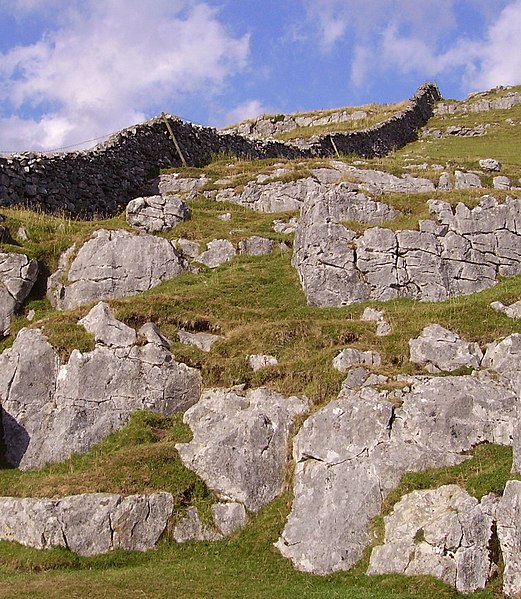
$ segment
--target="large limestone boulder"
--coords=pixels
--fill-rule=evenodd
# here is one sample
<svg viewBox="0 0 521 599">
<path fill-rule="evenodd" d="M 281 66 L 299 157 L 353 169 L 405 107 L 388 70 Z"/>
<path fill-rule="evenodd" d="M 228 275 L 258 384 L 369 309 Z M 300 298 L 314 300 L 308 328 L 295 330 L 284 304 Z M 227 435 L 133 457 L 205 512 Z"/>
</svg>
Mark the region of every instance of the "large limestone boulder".
<svg viewBox="0 0 521 599">
<path fill-rule="evenodd" d="M 184 419 L 193 431 L 193 440 L 189 443 L 177 444 L 176 448 L 185 466 L 193 470 L 224 500 L 242 502 L 249 511 L 256 511 L 271 501 L 282 492 L 291 426 L 297 416 L 305 412 L 310 405 L 306 397 L 284 397 L 266 388 L 260 388 L 244 393 L 237 389 L 215 389 L 204 391 L 200 401 L 185 413 Z"/>
<path fill-rule="evenodd" d="M 321 574 L 350 569 L 361 557 L 372 540 L 370 530 L 372 518 L 379 514 L 385 497 L 399 482 L 405 472 L 454 465 L 469 458 L 465 453 L 481 442 L 511 444 L 517 413 L 518 396 L 505 384 L 482 372 L 472 376 L 414 377 L 398 391 L 377 391 L 369 387 L 354 391 L 344 389 L 343 396 L 317 411 L 305 421 L 296 438 L 294 446 L 295 474 L 293 507 L 276 547 L 300 570 Z"/>
<path fill-rule="evenodd" d="M 140 331 L 141 340 L 127 327 L 113 318 L 105 305 L 95 307 L 83 321 L 84 326 L 95 334 L 97 342 L 94 351 L 83 353 L 74 349 L 66 365 L 61 365 L 54 349 L 38 329 L 24 329 L 18 334 L 12 347 L 0 354 L 0 397 L 5 458 L 8 463 L 23 469 L 39 467 L 47 463 L 61 461 L 75 452 L 85 452 L 94 444 L 125 425 L 131 412 L 141 409 L 151 410 L 166 415 L 188 408 L 199 399 L 201 379 L 199 371 L 182 364 L 176 363 L 162 336 L 152 327 L 145 325 Z"/>
<path fill-rule="evenodd" d="M 458 335 L 437 324 L 431 324 L 424 328 L 419 337 L 409 340 L 410 354 L 410 361 L 419 364 L 424 365 L 427 370 L 432 373 L 443 371 L 449 372 L 462 367 L 479 368 L 483 355 L 478 343 L 473 343 L 462 340 Z"/>
<path fill-rule="evenodd" d="M 512 480 L 507 482 L 504 492 L 497 509 L 497 531 L 505 566 L 503 577 L 503 593 L 509 597 L 518 597 L 521 592 L 521 481 Z"/>
<path fill-rule="evenodd" d="M 473 592 L 484 587 L 488 580 L 492 565 L 489 547 L 492 539 L 493 521 L 488 504 L 495 501 L 489 496 L 484 497 L 481 503 L 457 485 L 446 485 L 434 490 L 415 491 L 405 496 L 395 505 L 391 514 L 385 517 L 385 544 L 373 548 L 367 573 L 371 575 L 393 573 L 412 575 L 433 575 L 464 593 Z"/>
<path fill-rule="evenodd" d="M 125 497 L 103 493 L 95 493 L 65 497 L 59 500 L 3 497 L 0 498 L 0 540 L 17 542 L 21 544 L 39 549 L 58 547 L 64 547 L 82 556 L 91 556 L 119 549 L 138 551 L 145 551 L 153 548 L 166 528 L 167 523 L 173 511 L 173 497 L 168 493 L 158 493 L 150 495 L 134 495 Z"/>
<path fill-rule="evenodd" d="M 21 305 L 30 292 L 37 278 L 38 272 L 38 265 L 35 259 L 31 260 L 26 256 L 22 254 L 12 253 L 0 253 L 0 338 L 5 335 L 9 334 L 11 316 Z"/>
<path fill-rule="evenodd" d="M 450 297 L 474 293 L 495 285 L 499 276 L 513 276 L 521 273 L 521 199 L 507 198 L 503 204 L 486 195 L 473 210 L 461 203 L 454 209 L 449 203 L 429 199 L 428 205 L 439 221 L 425 220 L 420 222 L 419 231 L 408 230 L 396 231 L 380 227 L 371 227 L 360 236 L 345 226 L 345 212 L 318 197 L 309 197 L 302 210 L 294 244 L 293 264 L 297 270 L 309 304 L 321 306 L 340 306 L 371 299 L 386 300 L 403 297 L 426 301 L 442 301 Z"/>
<path fill-rule="evenodd" d="M 127 296 L 150 289 L 165 280 L 171 279 L 189 270 L 189 266 L 175 248 L 172 241 L 146 234 L 135 234 L 121 230 L 111 231 L 102 229 L 95 232 L 90 239 L 82 245 L 74 257 L 75 249 L 65 252 L 61 257 L 58 271 L 49 278 L 48 289 L 48 296 L 52 304 L 59 309 L 70 309 L 102 299 L 110 299 Z"/>
<path fill-rule="evenodd" d="M 168 196 L 154 195 L 156 196 L 140 197 L 130 201 L 126 208 L 126 219 L 129 225 L 136 229 L 150 233 L 155 233 L 170 230 L 178 224 L 190 218 L 191 212 L 188 206 L 180 197 L 172 195 Z"/>
</svg>

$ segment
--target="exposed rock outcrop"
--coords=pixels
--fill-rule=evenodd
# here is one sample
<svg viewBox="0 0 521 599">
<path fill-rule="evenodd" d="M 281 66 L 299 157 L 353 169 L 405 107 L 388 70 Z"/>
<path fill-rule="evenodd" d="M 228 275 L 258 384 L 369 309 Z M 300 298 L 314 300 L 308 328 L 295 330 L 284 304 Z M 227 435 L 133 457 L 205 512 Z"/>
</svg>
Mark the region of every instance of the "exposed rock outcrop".
<svg viewBox="0 0 521 599">
<path fill-rule="evenodd" d="M 48 289 L 48 296 L 52 304 L 59 309 L 70 309 L 102 299 L 112 299 L 130 295 L 152 288 L 165 280 L 171 279 L 190 270 L 188 265 L 169 240 L 146 234 L 134 234 L 122 230 L 110 231 L 102 229 L 95 232 L 90 239 L 83 244 L 74 256 L 75 249 L 68 250 L 61 256 L 58 270 L 49 278 Z"/>
<path fill-rule="evenodd" d="M 168 493 L 158 493 L 150 495 L 133 495 L 125 497 L 103 493 L 94 493 L 71 496 L 60 499 L 41 499 L 0 497 L 0 540 L 17 542 L 21 544 L 39 549 L 45 549 L 55 547 L 64 547 L 82 556 L 91 556 L 119 549 L 138 551 L 145 551 L 153 548 L 164 531 L 173 509 L 173 497 Z"/>
<path fill-rule="evenodd" d="M 497 509 L 497 531 L 504 562 L 503 591 L 508 597 L 518 597 L 521 592 L 521 481 L 513 480 L 507 482 L 504 492 Z"/>
<path fill-rule="evenodd" d="M 216 268 L 229 261 L 236 255 L 236 250 L 233 244 L 229 240 L 223 239 L 217 239 L 210 241 L 207 245 L 207 250 L 198 255 L 195 260 L 203 264 L 209 268 Z"/>
<path fill-rule="evenodd" d="M 446 485 L 434 490 L 415 491 L 405 496 L 395 505 L 391 514 L 385 517 L 385 544 L 373 548 L 367 573 L 371 575 L 377 574 L 394 573 L 410 575 L 432 575 L 455 587 L 459 592 L 468 593 L 484 588 L 488 581 L 492 565 L 489 547 L 492 541 L 493 521 L 490 504 L 498 501 L 489 496 L 484 497 L 481 503 L 457 485 Z"/>
<path fill-rule="evenodd" d="M 0 253 L 0 338 L 5 335 L 9 334 L 11 318 L 15 312 L 21 305 L 30 292 L 38 276 L 38 265 L 36 260 L 31 260 L 23 254 L 11 253 Z"/>
<path fill-rule="evenodd" d="M 282 492 L 290 430 L 294 419 L 308 409 L 308 399 L 301 397 L 284 397 L 266 388 L 260 388 L 244 393 L 237 389 L 216 389 L 204 391 L 200 401 L 185 413 L 184 420 L 193 430 L 193 440 L 189 443 L 177 444 L 176 447 L 185 466 L 193 470 L 215 491 L 225 500 L 242 502 L 249 511 L 257 511 Z"/>
<path fill-rule="evenodd" d="M 84 326 L 95 334 L 97 342 L 94 350 L 86 353 L 74 349 L 66 365 L 61 365 L 56 352 L 39 329 L 21 329 L 12 347 L 0 354 L 0 397 L 6 463 L 25 469 L 39 467 L 47 463 L 61 461 L 75 452 L 85 452 L 94 444 L 124 425 L 132 411 L 143 409 L 151 410 L 167 415 L 187 408 L 197 401 L 200 393 L 201 377 L 198 371 L 183 364 L 176 363 L 162 336 L 145 324 L 140 332 L 146 343 L 137 343 L 135 332 L 113 318 L 106 306 L 96 306 L 83 321 Z"/>
<path fill-rule="evenodd" d="M 300 570 L 321 574 L 350 569 L 360 558 L 371 541 L 370 528 L 371 519 L 380 513 L 383 499 L 398 483 L 402 474 L 408 471 L 419 471 L 427 468 L 454 465 L 468 459 L 463 453 L 485 441 L 511 445 L 519 398 L 507 385 L 482 372 L 472 376 L 425 378 L 412 378 L 402 391 L 382 391 L 366 388 L 356 391 L 343 390 L 343 397 L 328 404 L 305 421 L 294 442 L 295 475 L 294 502 L 284 530 L 276 546 Z"/>
<path fill-rule="evenodd" d="M 372 299 L 383 300 L 404 297 L 428 301 L 441 301 L 453 296 L 470 294 L 495 285 L 499 276 L 512 276 L 521 273 L 521 200 L 510 197 L 502 204 L 489 196 L 484 196 L 477 207 L 471 209 L 460 202 L 454 210 L 448 203 L 432 200 L 428 202 L 431 211 L 437 215 L 440 224 L 433 221 L 420 221 L 420 231 L 405 230 L 398 231 L 377 227 L 367 229 L 360 237 L 341 223 L 347 219 L 342 213 L 332 206 L 325 196 L 309 199 L 303 208 L 294 243 L 293 265 L 297 268 L 302 285 L 310 304 L 321 306 L 339 306 Z"/>
<path fill-rule="evenodd" d="M 433 373 L 444 371 L 450 372 L 462 367 L 478 368 L 484 355 L 478 344 L 465 341 L 456 334 L 437 324 L 431 324 L 424 328 L 419 337 L 409 341 L 410 353 L 410 361 L 424 366 L 429 372 Z"/>
</svg>

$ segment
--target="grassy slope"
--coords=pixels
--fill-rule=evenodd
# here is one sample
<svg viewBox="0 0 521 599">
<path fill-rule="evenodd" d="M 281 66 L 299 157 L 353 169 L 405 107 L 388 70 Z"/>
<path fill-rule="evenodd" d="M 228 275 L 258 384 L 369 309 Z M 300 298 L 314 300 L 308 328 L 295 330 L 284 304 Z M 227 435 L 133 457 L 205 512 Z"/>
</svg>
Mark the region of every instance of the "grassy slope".
<svg viewBox="0 0 521 599">
<path fill-rule="evenodd" d="M 425 325 L 434 321 L 483 344 L 521 329 L 520 324 L 490 309 L 490 301 L 509 303 L 521 298 L 521 277 L 503 280 L 495 287 L 475 295 L 439 303 L 416 303 L 406 299 L 382 303 L 394 333 L 385 339 L 374 336 L 374 325 L 358 320 L 366 304 L 337 309 L 320 309 L 307 306 L 294 269 L 290 266 L 290 253 L 277 252 L 262 258 L 239 257 L 220 269 L 182 276 L 139 296 L 110 302 L 118 317 L 135 326 L 151 318 L 170 336 L 175 357 L 202 370 L 205 385 L 227 385 L 244 382 L 251 386 L 265 384 L 284 393 L 307 393 L 318 406 L 336 397 L 343 377 L 331 368 L 332 357 L 346 345 L 381 351 L 383 358 L 382 373 L 418 372 L 408 361 L 408 339 L 418 334 Z M 353 571 L 323 578 L 295 572 L 272 546 L 281 530 L 292 500 L 290 491 L 253 518 L 246 530 L 229 540 L 211 544 L 195 543 L 175 547 L 166 542 L 150 554 L 119 553 L 84 560 L 61 550 L 42 552 L 0 542 L 0 570 L 3 574 L 0 597 L 114 597 L 346 597 L 455 597 L 459 594 L 433 579 L 394 576 L 364 577 L 364 562 Z M 189 433 L 177 417 L 169 419 L 137 414 L 125 430 L 113 436 L 86 454 L 36 472 L 0 471 L 0 494 L 54 496 L 90 491 L 129 493 L 166 489 L 173 493 L 178 507 L 194 503 L 204 512 L 213 498 L 204 485 L 180 464 L 173 443 L 186 440 Z M 497 123 L 484 138 L 453 138 L 418 142 L 384 159 L 368 161 L 368 165 L 402 174 L 409 162 L 440 162 L 473 169 L 481 157 L 500 157 L 511 177 L 520 177 L 519 128 L 504 123 L 505 112 L 438 117 L 433 126 L 441 127 L 468 121 Z M 477 449 L 475 459 L 455 468 L 407 475 L 385 503 L 388 511 L 404 492 L 457 481 L 478 497 L 490 491 L 500 492 L 509 475 L 511 456 L 510 449 L 485 446 Z M 22 211 L 1 209 L 13 236 L 20 225 L 28 230 L 31 241 L 0 249 L 22 251 L 41 260 L 47 272 L 54 270 L 60 252 L 76 240 L 85 239 L 96 226 L 115 228 L 126 226 L 122 217 L 95 223 L 68 221 Z M 274 215 L 257 214 L 240 207 L 199 199 L 192 202 L 193 218 L 169 234 L 205 242 L 217 236 L 237 241 L 255 233 L 279 240 L 284 237 L 270 230 Z M 13 332 L 29 324 L 24 315 L 31 308 L 36 311 L 36 326 L 42 326 L 65 360 L 72 347 L 92 348 L 92 340 L 75 322 L 88 308 L 58 314 L 49 306 L 41 283 L 13 324 Z M 209 173 L 213 180 L 231 175 L 242 185 L 260 172 L 271 172 L 280 161 L 238 162 L 228 157 L 204 170 L 194 169 L 189 174 Z M 207 354 L 175 342 L 178 327 L 221 333 L 226 337 Z M 429 196 L 386 196 L 382 198 L 407 213 L 393 227 L 415 226 L 419 218 L 426 218 L 425 201 Z M 244 364 L 248 353 L 270 353 L 279 357 L 279 365 L 253 373 Z M 481 193 L 455 192 L 438 197 L 474 205 Z M 493 597 L 499 591 L 500 580 L 475 597 Z M 506 114 L 518 123 L 521 113 L 516 108 Z M 222 212 L 232 212 L 231 222 L 216 219 Z M 322 162 L 300 164 L 301 173 Z M 0 350 L 9 346 L 13 338 L 0 342 Z M 375 523 L 376 532 L 381 534 L 381 519 Z"/>
</svg>

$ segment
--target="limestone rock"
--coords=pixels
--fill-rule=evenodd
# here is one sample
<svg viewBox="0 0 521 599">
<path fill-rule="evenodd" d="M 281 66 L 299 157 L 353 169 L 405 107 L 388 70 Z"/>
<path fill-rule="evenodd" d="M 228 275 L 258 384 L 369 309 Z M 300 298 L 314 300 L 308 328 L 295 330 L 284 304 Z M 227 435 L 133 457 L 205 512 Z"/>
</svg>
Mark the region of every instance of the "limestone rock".
<svg viewBox="0 0 521 599">
<path fill-rule="evenodd" d="M 267 255 L 271 254 L 275 246 L 275 242 L 269 239 L 257 236 L 253 236 L 245 240 L 239 241 L 239 253 L 244 255 L 255 256 Z"/>
<path fill-rule="evenodd" d="M 341 351 L 333 360 L 333 367 L 341 372 L 346 372 L 353 366 L 365 365 L 370 366 L 381 366 L 381 358 L 378 352 L 372 351 L 362 351 L 352 348 L 348 348 Z"/>
<path fill-rule="evenodd" d="M 247 361 L 250 368 L 255 371 L 268 366 L 274 366 L 278 364 L 277 358 L 271 355 L 253 354 L 247 357 Z"/>
<path fill-rule="evenodd" d="M 471 173 L 455 170 L 455 189 L 465 189 L 480 188 L 482 187 L 481 180 L 478 175 Z"/>
<path fill-rule="evenodd" d="M 170 230 L 178 224 L 190 218 L 191 212 L 188 206 L 180 197 L 172 195 L 166 196 L 156 195 L 147 197 L 140 197 L 130 201 L 126 208 L 126 219 L 129 225 L 136 229 L 150 233 L 155 233 Z"/>
<path fill-rule="evenodd" d="M 425 301 L 442 301 L 450 297 L 471 294 L 495 285 L 499 276 L 514 276 L 521 273 L 521 199 L 507 198 L 503 204 L 489 196 L 484 196 L 475 208 L 471 209 L 461 203 L 454 208 L 448 203 L 436 200 L 428 201 L 429 209 L 436 215 L 439 222 L 421 220 L 420 231 L 405 230 L 398 231 L 377 227 L 367 229 L 359 236 L 344 225 L 346 213 L 338 203 L 332 205 L 319 196 L 310 199 L 304 205 L 295 239 L 292 263 L 296 268 L 309 304 L 321 306 L 341 306 L 372 299 L 384 301 L 404 296 Z"/>
<path fill-rule="evenodd" d="M 503 592 L 508 597 L 518 597 L 521 592 L 521 532 L 520 528 L 521 518 L 521 481 L 511 480 L 506 483 L 503 495 L 499 503 L 497 511 L 497 531 L 505 566 L 503 577 Z"/>
<path fill-rule="evenodd" d="M 273 222 L 273 231 L 280 233 L 289 234 L 294 233 L 298 224 L 298 220 L 292 216 L 287 222 L 280 219 L 275 219 Z"/>
<path fill-rule="evenodd" d="M 164 195 L 172 193 L 191 193 L 199 191 L 210 181 L 206 176 L 197 177 L 184 177 L 177 173 L 172 174 L 164 174 L 159 177 L 159 190 L 160 194 Z"/>
<path fill-rule="evenodd" d="M 201 253 L 200 248 L 198 243 L 187 239 L 179 238 L 174 242 L 177 249 L 185 256 L 189 258 L 194 259 L 198 257 Z"/>
<path fill-rule="evenodd" d="M 437 324 L 431 324 L 424 328 L 420 336 L 409 341 L 410 353 L 410 361 L 419 364 L 424 365 L 427 370 L 432 373 L 443 371 L 452 371 L 462 367 L 479 368 L 483 355 L 478 343 L 473 343 L 462 340 L 458 335 Z"/>
<path fill-rule="evenodd" d="M 440 174 L 440 175 L 437 187 L 438 191 L 451 191 L 453 188 L 451 180 L 449 173 L 445 172 L 444 172 Z"/>
<path fill-rule="evenodd" d="M 82 556 L 91 556 L 119 549 L 138 551 L 145 551 L 154 547 L 165 529 L 173 508 L 173 497 L 168 493 L 158 493 L 150 495 L 135 495 L 125 497 L 102 493 L 93 493 L 66 497 L 60 500 L 0 497 L 0 540 L 13 541 L 39 549 L 55 547 L 65 547 Z"/>
<path fill-rule="evenodd" d="M 47 463 L 61 461 L 75 452 L 83 453 L 110 433 L 125 425 L 131 412 L 141 409 L 150 410 L 167 415 L 187 408 L 199 400 L 201 377 L 198 371 L 183 364 L 176 363 L 161 336 L 148 333 L 151 340 L 144 344 L 122 345 L 129 343 L 131 336 L 121 323 L 114 321 L 109 313 L 105 320 L 105 328 L 93 317 L 106 309 L 98 306 L 84 319 L 88 323 L 96 322 L 96 334 L 100 341 L 92 352 L 82 353 L 77 350 L 72 352 L 67 364 L 60 366 L 56 352 L 38 329 L 21 329 L 12 347 L 0 354 L 0 396 L 6 462 L 24 469 L 39 467 Z"/>
<path fill-rule="evenodd" d="M 135 344 L 137 338 L 135 330 L 114 318 L 108 305 L 104 302 L 99 302 L 95 307 L 91 309 L 87 316 L 78 321 L 78 324 L 83 326 L 87 332 L 92 333 L 95 337 L 95 342 L 100 343 L 109 347 L 128 347 Z"/>
<path fill-rule="evenodd" d="M 501 162 L 498 160 L 490 158 L 486 158 L 488 159 L 483 159 L 479 160 L 479 165 L 483 170 L 490 171 L 496 171 L 496 172 L 501 170 L 502 166 Z"/>
<path fill-rule="evenodd" d="M 191 506 L 187 508 L 183 517 L 176 522 L 172 536 L 177 543 L 182 543 L 190 541 L 213 541 L 221 539 L 222 535 L 217 531 L 204 525 L 200 517 L 196 507 Z"/>
<path fill-rule="evenodd" d="M 257 511 L 276 497 L 282 490 L 291 425 L 297 415 L 304 413 L 310 404 L 306 398 L 284 397 L 266 388 L 260 388 L 241 394 L 235 389 L 215 389 L 205 391 L 199 402 L 185 413 L 184 420 L 193 430 L 193 440 L 189 443 L 177 444 L 176 447 L 185 466 L 193 470 L 215 491 L 224 499 L 243 503 L 248 510 Z"/>
<path fill-rule="evenodd" d="M 503 176 L 497 176 L 493 178 L 493 188 L 496 189 L 508 190 L 512 188 L 512 182 L 509 177 Z"/>
<path fill-rule="evenodd" d="M 210 268 L 215 268 L 231 260 L 236 254 L 235 246 L 228 240 L 222 239 L 216 239 L 211 241 L 207 245 L 208 249 L 195 258 L 199 262 L 204 264 Z"/>
<path fill-rule="evenodd" d="M 412 377 L 398 396 L 394 391 L 380 391 L 367 387 L 355 391 L 343 390 L 343 396 L 320 409 L 305 421 L 294 442 L 295 475 L 293 507 L 276 547 L 300 570 L 321 574 L 350 569 L 360 558 L 372 539 L 370 532 L 371 520 L 380 512 L 383 499 L 399 482 L 403 473 L 458 464 L 469 458 L 464 452 L 485 441 L 510 445 L 517 416 L 518 396 L 506 385 L 482 372 L 474 376 Z M 401 407 L 395 407 L 390 401 L 400 400 Z"/>
<path fill-rule="evenodd" d="M 403 497 L 394 507 L 390 515 L 385 518 L 385 543 L 373 549 L 367 574 L 377 574 L 396 573 L 410 575 L 431 575 L 440 579 L 463 593 L 470 593 L 485 587 L 492 566 L 489 551 L 492 535 L 493 519 L 482 510 L 478 500 L 456 485 L 446 485 L 434 490 L 415 491 Z"/>
<path fill-rule="evenodd" d="M 146 234 L 133 234 L 124 230 L 110 231 L 101 229 L 95 232 L 89 240 L 82 245 L 74 259 L 70 262 L 72 255 L 68 252 L 62 257 L 58 271 L 49 278 L 48 296 L 52 304 L 59 309 L 70 309 L 102 299 L 111 299 L 131 295 L 151 288 L 166 280 L 173 278 L 188 271 L 188 265 L 169 240 Z"/>
<path fill-rule="evenodd" d="M 184 344 L 188 344 L 196 346 L 204 352 L 210 352 L 213 344 L 218 341 L 225 338 L 222 336 L 202 332 L 198 333 L 192 333 L 183 330 L 179 330 L 178 335 L 179 341 Z"/>
<path fill-rule="evenodd" d="M 243 504 L 235 502 L 230 502 L 228 503 L 217 503 L 212 505 L 212 513 L 216 527 L 223 536 L 228 536 L 241 529 L 246 525 L 247 519 L 247 514 Z"/>
<path fill-rule="evenodd" d="M 370 169 L 360 169 L 353 167 L 348 167 L 346 170 L 350 176 L 360 183 L 360 188 L 369 192 L 378 194 L 389 193 L 414 193 L 433 192 L 436 188 L 430 179 L 413 177 L 407 174 L 400 177 L 395 176 L 389 173 Z"/>
<path fill-rule="evenodd" d="M 510 318 L 515 319 L 521 319 L 521 300 L 519 300 L 508 306 L 506 306 L 500 302 L 497 301 L 490 304 L 493 309 L 502 313 L 503 313 Z"/>
<path fill-rule="evenodd" d="M 12 253 L 0 253 L 0 338 L 5 335 L 9 334 L 10 324 L 10 320 L 14 313 L 21 305 L 30 292 L 37 278 L 38 272 L 38 265 L 35 259 L 31 260 L 26 256 L 22 254 Z"/>
<path fill-rule="evenodd" d="M 389 335 L 392 331 L 391 325 L 386 321 L 384 311 L 368 307 L 364 311 L 361 318 L 362 321 L 377 322 L 376 332 L 376 336 L 385 336 Z"/>
</svg>

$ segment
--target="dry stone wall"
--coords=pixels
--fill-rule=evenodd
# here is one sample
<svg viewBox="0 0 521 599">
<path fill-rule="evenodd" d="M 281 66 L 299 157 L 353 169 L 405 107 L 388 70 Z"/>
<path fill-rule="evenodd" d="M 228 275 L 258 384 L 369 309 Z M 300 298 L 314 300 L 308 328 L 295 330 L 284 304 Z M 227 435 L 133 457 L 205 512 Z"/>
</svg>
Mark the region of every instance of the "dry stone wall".
<svg viewBox="0 0 521 599">
<path fill-rule="evenodd" d="M 134 197 L 157 193 L 157 183 L 150 182 L 159 168 L 182 165 L 180 157 L 161 118 L 155 118 L 144 123 L 117 133 L 106 142 L 86 151 L 51 155 L 24 153 L 0 158 L 0 206 L 21 205 L 53 213 L 62 212 L 87 216 L 115 214 Z M 228 153 L 243 158 L 255 159 L 277 157 L 288 159 L 335 155 L 332 139 L 338 151 L 366 156 L 382 155 L 413 140 L 419 127 L 423 126 L 432 114 L 434 103 L 442 97 L 434 84 L 426 84 L 418 89 L 407 108 L 386 121 L 366 130 L 350 133 L 339 133 L 313 138 L 301 147 L 294 144 L 251 139 L 235 133 L 220 132 L 212 128 L 200 126 L 169 116 L 172 129 L 188 164 L 192 166 L 204 166 L 215 153 Z"/>
</svg>

